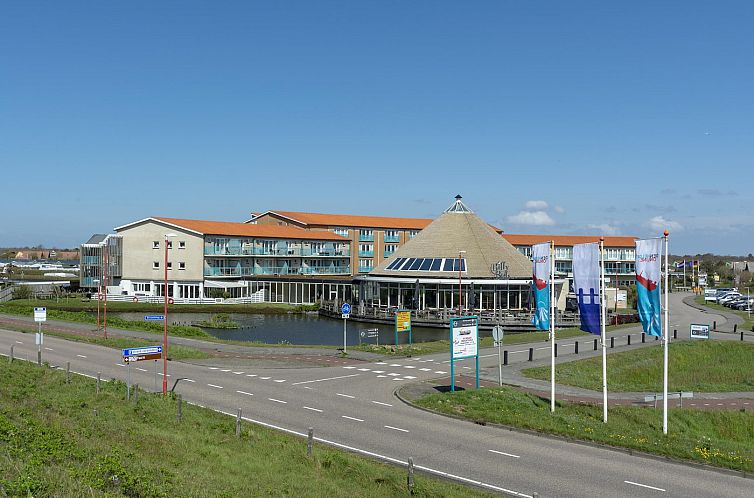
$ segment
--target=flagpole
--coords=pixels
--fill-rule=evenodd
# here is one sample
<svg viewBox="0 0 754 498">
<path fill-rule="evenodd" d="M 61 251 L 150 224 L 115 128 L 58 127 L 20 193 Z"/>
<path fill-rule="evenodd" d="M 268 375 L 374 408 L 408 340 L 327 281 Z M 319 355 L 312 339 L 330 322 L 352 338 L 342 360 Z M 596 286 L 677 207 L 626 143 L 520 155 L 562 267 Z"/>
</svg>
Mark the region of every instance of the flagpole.
<svg viewBox="0 0 754 498">
<path fill-rule="evenodd" d="M 604 255 L 604 237 L 600 237 L 600 254 L 601 258 L 600 273 L 600 288 L 601 292 L 600 299 L 601 325 L 602 360 L 603 388 L 603 422 L 607 424 L 608 416 L 607 381 L 606 376 L 606 330 L 605 295 Z"/>
<path fill-rule="evenodd" d="M 551 412 L 555 412 L 555 315 L 554 311 L 555 307 L 554 298 L 554 241 L 550 241 L 550 329 L 551 351 Z"/>
<path fill-rule="evenodd" d="M 663 334 L 664 336 L 664 350 L 663 395 L 663 434 L 667 435 L 667 407 L 668 385 L 668 352 L 669 326 L 668 297 L 668 242 L 669 230 L 664 230 L 665 252 L 665 264 L 664 289 L 665 293 L 664 306 L 664 321 L 665 321 Z"/>
</svg>

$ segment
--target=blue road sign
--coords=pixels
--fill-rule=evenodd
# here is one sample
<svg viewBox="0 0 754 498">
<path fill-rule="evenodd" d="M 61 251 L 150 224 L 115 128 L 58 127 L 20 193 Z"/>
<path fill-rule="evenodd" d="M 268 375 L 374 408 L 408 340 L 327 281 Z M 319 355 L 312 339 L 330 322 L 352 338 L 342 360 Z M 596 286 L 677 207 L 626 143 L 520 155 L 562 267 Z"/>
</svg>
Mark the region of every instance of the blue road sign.
<svg viewBox="0 0 754 498">
<path fill-rule="evenodd" d="M 343 314 L 350 314 L 351 310 L 351 305 L 348 303 L 344 303 L 341 308 L 342 315 Z"/>
<path fill-rule="evenodd" d="M 157 354 L 162 354 L 162 346 L 148 346 L 146 347 L 128 348 L 122 350 L 122 356 L 124 357 L 137 356 Z"/>
<path fill-rule="evenodd" d="M 147 315 L 143 317 L 145 321 L 163 321 L 164 319 L 164 315 Z"/>
</svg>

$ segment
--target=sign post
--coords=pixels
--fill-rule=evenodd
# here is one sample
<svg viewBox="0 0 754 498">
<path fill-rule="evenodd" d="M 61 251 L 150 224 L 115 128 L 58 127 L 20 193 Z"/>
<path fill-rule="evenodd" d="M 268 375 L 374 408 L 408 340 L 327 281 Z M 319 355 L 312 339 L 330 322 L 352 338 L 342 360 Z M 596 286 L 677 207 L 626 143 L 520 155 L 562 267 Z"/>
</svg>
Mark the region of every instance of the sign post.
<svg viewBox="0 0 754 498">
<path fill-rule="evenodd" d="M 341 307 L 342 316 L 343 320 L 343 353 L 346 354 L 347 350 L 347 320 L 350 316 L 351 306 L 349 303 L 343 303 Z"/>
<path fill-rule="evenodd" d="M 479 389 L 479 365 L 478 342 L 478 328 L 479 320 L 477 316 L 464 316 L 466 317 L 451 318 L 450 323 L 450 349 L 451 391 L 455 392 L 455 376 L 454 361 L 460 359 L 475 358 L 475 387 Z"/>
<path fill-rule="evenodd" d="M 408 332 L 409 336 L 408 342 L 410 346 L 412 343 L 411 315 L 411 312 L 407 310 L 397 310 L 395 313 L 395 345 L 398 346 L 398 332 Z"/>
<path fill-rule="evenodd" d="M 42 362 L 41 357 L 42 353 L 43 337 L 42 327 L 41 329 L 42 322 L 46 321 L 46 307 L 34 307 L 34 321 L 38 323 L 38 331 L 35 338 L 36 345 L 38 346 L 38 365 L 41 366 Z"/>
<path fill-rule="evenodd" d="M 493 329 L 492 333 L 495 344 L 498 348 L 499 377 L 499 385 L 502 386 L 502 368 L 501 351 L 501 347 L 503 342 L 504 334 L 504 330 L 501 325 L 496 325 Z"/>
</svg>

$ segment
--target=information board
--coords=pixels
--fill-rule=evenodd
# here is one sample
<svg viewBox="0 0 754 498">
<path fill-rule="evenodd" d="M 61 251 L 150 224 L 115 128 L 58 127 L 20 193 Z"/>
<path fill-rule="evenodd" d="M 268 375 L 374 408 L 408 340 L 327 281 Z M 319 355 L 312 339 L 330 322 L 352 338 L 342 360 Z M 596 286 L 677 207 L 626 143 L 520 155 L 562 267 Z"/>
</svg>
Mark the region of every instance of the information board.
<svg viewBox="0 0 754 498">
<path fill-rule="evenodd" d="M 690 339 L 710 339 L 710 326 L 705 324 L 690 324 Z"/>
<path fill-rule="evenodd" d="M 478 317 L 463 317 L 461 318 L 452 318 L 450 324 L 450 335 L 452 360 L 478 356 Z"/>
</svg>

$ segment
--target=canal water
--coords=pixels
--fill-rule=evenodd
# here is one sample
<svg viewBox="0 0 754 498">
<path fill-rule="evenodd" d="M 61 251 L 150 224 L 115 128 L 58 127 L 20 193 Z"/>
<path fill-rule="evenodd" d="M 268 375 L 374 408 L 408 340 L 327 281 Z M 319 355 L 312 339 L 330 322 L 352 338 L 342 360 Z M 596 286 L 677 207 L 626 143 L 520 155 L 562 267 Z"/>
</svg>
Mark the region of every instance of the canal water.
<svg viewBox="0 0 754 498">
<path fill-rule="evenodd" d="M 314 314 L 231 314 L 230 319 L 238 323 L 241 328 L 235 329 L 224 329 L 202 328 L 214 337 L 231 340 L 263 342 L 268 344 L 339 345 L 343 345 L 343 320 L 324 317 Z M 379 339 L 379 344 L 395 344 L 394 325 L 367 323 L 347 320 L 346 331 L 347 345 L 351 346 L 366 343 L 375 344 Z M 424 342 L 448 338 L 449 330 L 436 328 L 416 327 L 412 330 L 412 342 Z M 168 320 L 170 324 L 192 325 L 197 322 L 210 320 L 211 315 L 207 313 L 177 313 L 169 313 Z M 113 313 L 120 318 L 135 321 L 143 320 L 146 313 Z M 399 344 L 408 343 L 408 333 L 399 333 Z M 368 337 L 367 329 L 378 329 L 378 338 Z"/>
</svg>

